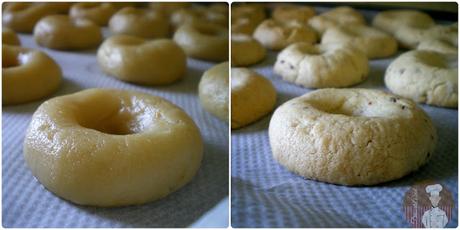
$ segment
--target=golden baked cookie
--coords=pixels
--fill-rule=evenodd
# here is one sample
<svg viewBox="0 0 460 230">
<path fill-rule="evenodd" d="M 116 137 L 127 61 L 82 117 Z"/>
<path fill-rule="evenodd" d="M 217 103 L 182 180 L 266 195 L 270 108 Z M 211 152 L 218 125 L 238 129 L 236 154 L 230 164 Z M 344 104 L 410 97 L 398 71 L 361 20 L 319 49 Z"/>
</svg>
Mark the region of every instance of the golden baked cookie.
<svg viewBox="0 0 460 230">
<path fill-rule="evenodd" d="M 64 50 L 72 50 L 87 49 L 97 47 L 102 41 L 103 38 L 101 28 L 91 21 L 86 19 L 73 19 L 66 15 L 51 15 L 43 18 L 37 23 L 34 29 L 34 38 L 37 44 L 53 49 Z"/>
<path fill-rule="evenodd" d="M 317 36 L 315 31 L 311 27 L 296 22 L 290 23 L 284 23 L 276 21 L 272 19 L 268 19 L 259 24 L 259 25 L 254 32 L 253 37 L 261 43 L 265 47 L 269 49 L 277 51 L 282 49 L 291 44 L 298 42 L 302 42 L 315 43 L 317 40 Z"/>
<path fill-rule="evenodd" d="M 203 153 L 203 142 L 198 128 L 190 117 L 181 109 L 165 99 L 148 94 L 122 90 L 102 89 L 90 89 L 67 95 L 53 98 L 43 103 L 34 114 L 24 139 L 24 155 L 26 163 L 32 173 L 45 188 L 62 198 L 77 204 L 108 207 L 141 204 L 160 199 L 177 190 L 190 181 L 199 169 Z"/>
<path fill-rule="evenodd" d="M 25 103 L 41 99 L 50 95 L 56 91 L 60 85 L 62 77 L 62 72 L 58 64 L 51 58 L 43 52 L 41 51 L 16 46 L 12 46 L 3 44 L 2 47 L 2 105 L 12 105 Z"/>
<path fill-rule="evenodd" d="M 103 44 L 99 47 L 97 54 L 97 58 L 99 65 L 104 72 L 123 81 L 140 84 L 153 85 L 161 85 L 173 83 L 183 77 L 186 71 L 186 56 L 183 50 L 174 42 L 168 39 L 163 39 L 147 40 L 137 37 L 125 35 L 115 35 L 105 40 Z"/>
<path fill-rule="evenodd" d="M 385 83 L 391 92 L 401 96 L 415 100 L 415 101 L 432 105 L 447 107 L 458 107 L 458 78 L 457 55 L 449 55 L 427 50 L 415 50 L 404 53 L 397 58 L 388 66 L 385 75 Z"/>
<path fill-rule="evenodd" d="M 201 78 L 198 89 L 199 97 L 200 101 L 202 105 L 207 111 L 216 116 L 223 121 L 228 122 L 229 116 L 228 112 L 229 102 L 229 62 L 224 62 L 214 66 L 206 71 Z"/>
<path fill-rule="evenodd" d="M 274 159 L 289 170 L 305 178 L 336 184 L 349 185 L 372 185 L 398 179 L 416 170 L 426 163 L 433 156 L 437 137 L 436 130 L 428 115 L 411 100 L 401 99 L 394 95 L 377 90 L 361 89 L 320 89 L 290 100 L 276 109 L 270 121 L 269 130 L 269 139 Z"/>
<path fill-rule="evenodd" d="M 312 88 L 345 87 L 359 83 L 365 80 L 369 72 L 369 66 L 367 56 L 357 49 L 349 45 L 344 45 L 332 43 L 315 45 L 307 43 L 296 43 L 289 46 L 278 54 L 274 67 L 274 72 L 279 75 L 285 80 L 305 87 Z"/>
<path fill-rule="evenodd" d="M 272 84 L 268 79 L 249 69 L 245 68 L 231 68 L 231 128 L 236 129 L 240 128 L 256 121 L 271 112 L 275 106 L 276 98 L 276 91 Z"/>
</svg>

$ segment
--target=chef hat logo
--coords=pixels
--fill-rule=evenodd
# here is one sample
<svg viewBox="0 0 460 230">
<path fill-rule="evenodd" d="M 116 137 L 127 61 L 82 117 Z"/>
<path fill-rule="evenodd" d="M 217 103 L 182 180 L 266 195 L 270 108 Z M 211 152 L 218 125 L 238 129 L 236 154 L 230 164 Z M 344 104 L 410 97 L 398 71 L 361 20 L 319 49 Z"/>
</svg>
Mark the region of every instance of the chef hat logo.
<svg viewBox="0 0 460 230">
<path fill-rule="evenodd" d="M 439 184 L 434 184 L 432 185 L 428 185 L 425 190 L 427 190 L 425 191 L 431 195 L 429 196 L 439 196 L 439 194 L 442 190 L 443 189 L 441 185 Z"/>
</svg>

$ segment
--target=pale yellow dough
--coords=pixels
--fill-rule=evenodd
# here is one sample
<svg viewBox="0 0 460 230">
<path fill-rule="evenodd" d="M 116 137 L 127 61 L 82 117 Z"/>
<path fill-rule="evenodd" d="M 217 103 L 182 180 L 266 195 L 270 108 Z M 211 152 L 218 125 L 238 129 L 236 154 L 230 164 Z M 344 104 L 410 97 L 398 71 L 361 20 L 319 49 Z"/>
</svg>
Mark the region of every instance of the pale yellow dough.
<svg viewBox="0 0 460 230">
<path fill-rule="evenodd" d="M 175 42 L 181 46 L 189 57 L 211 61 L 224 61 L 228 60 L 229 46 L 229 42 L 228 29 L 224 27 L 213 24 L 197 23 L 186 23 L 179 27 L 176 31 L 173 38 Z"/>
<path fill-rule="evenodd" d="M 130 7 L 125 7 L 117 12 L 111 17 L 109 21 L 109 25 L 110 31 L 114 34 L 120 34 L 129 35 L 152 39 L 155 38 L 167 38 L 170 32 L 170 27 L 168 19 L 166 16 L 151 9 L 145 9 Z"/>
<path fill-rule="evenodd" d="M 69 15 L 73 18 L 80 18 L 87 19 L 95 23 L 100 26 L 106 26 L 113 14 L 115 14 L 117 10 L 112 4 L 107 2 L 103 3 L 89 2 L 82 2 L 74 4 L 71 8 Z"/>
<path fill-rule="evenodd" d="M 51 15 L 43 18 L 37 23 L 34 29 L 34 39 L 39 45 L 53 49 L 66 50 L 70 50 L 87 49 L 96 47 L 101 43 L 103 38 L 101 30 L 96 24 L 86 19 L 72 19 L 68 16 L 64 15 Z"/>
<path fill-rule="evenodd" d="M 245 68 L 231 68 L 231 129 L 237 129 L 252 123 L 266 115 L 273 110 L 276 100 L 276 91 L 272 84 L 268 79 L 249 69 Z"/>
<path fill-rule="evenodd" d="M 40 19 L 44 17 L 49 15 L 60 14 L 67 14 L 71 4 L 70 2 L 54 2 L 38 3 L 16 2 L 10 2 L 3 11 L 2 18 L 2 25 L 8 27 L 17 32 L 24 33 L 32 33 L 35 25 Z"/>
<path fill-rule="evenodd" d="M 314 91 L 293 99 L 278 107 L 272 116 L 269 128 L 269 139 L 274 159 L 289 170 L 305 178 L 336 184 L 349 185 L 372 185 L 398 179 L 418 169 L 423 165 L 433 156 L 437 137 L 435 128 L 428 115 L 411 100 L 401 99 L 394 95 L 377 90 L 361 89 L 323 89 Z"/>
<path fill-rule="evenodd" d="M 191 118 L 181 109 L 163 98 L 138 92 L 112 89 L 88 89 L 77 93 L 53 98 L 43 103 L 34 114 L 24 139 L 24 157 L 29 168 L 42 185 L 58 196 L 77 204 L 97 206 L 119 206 L 141 204 L 160 199 L 177 190 L 190 181 L 199 169 L 203 153 L 203 143 L 199 130 Z"/>
<path fill-rule="evenodd" d="M 249 35 L 252 35 L 257 26 L 267 17 L 265 12 L 264 7 L 253 3 L 247 4 L 237 4 L 239 5 L 232 4 L 231 19 L 231 32 L 236 34 L 241 33 Z"/>
<path fill-rule="evenodd" d="M 388 66 L 385 75 L 385 84 L 392 92 L 398 95 L 415 100 L 415 101 L 432 105 L 447 107 L 458 107 L 458 62 L 457 55 L 449 55 L 427 50 L 415 50 L 404 53 L 397 58 Z"/>
<path fill-rule="evenodd" d="M 314 16 L 315 16 L 315 9 L 309 6 L 301 6 L 293 4 L 280 4 L 275 7 L 272 13 L 272 17 L 273 19 L 278 21 L 287 23 L 292 22 L 296 22 L 304 24 L 307 24 L 308 20 Z"/>
<path fill-rule="evenodd" d="M 229 100 L 228 96 L 229 92 L 229 62 L 224 62 L 214 66 L 206 71 L 201 78 L 198 89 L 200 102 L 204 108 L 212 114 L 216 116 L 223 121 L 228 122 L 228 114 Z"/>
<path fill-rule="evenodd" d="M 387 11 L 383 11 L 377 14 L 373 19 L 372 24 L 373 26 L 390 34 L 394 34 L 399 28 L 410 27 L 423 28 L 427 28 L 435 24 L 434 20 L 427 14 L 420 11 L 412 10 L 389 10 Z"/>
<path fill-rule="evenodd" d="M 266 49 L 257 40 L 252 37 L 248 35 L 242 34 L 233 34 L 231 40 L 232 45 L 231 48 L 232 52 L 231 53 L 231 62 L 232 66 L 249 66 L 257 63 L 264 59 L 266 55 Z"/>
<path fill-rule="evenodd" d="M 145 40 L 141 38 L 127 35 L 117 35 L 109 38 L 99 47 L 97 54 L 97 58 L 99 65 L 104 72 L 123 81 L 149 85 L 156 85 L 169 84 L 178 80 L 184 76 L 186 69 L 186 56 L 183 50 L 175 43 L 171 40 L 167 39 Z"/>
<path fill-rule="evenodd" d="M 18 36 L 14 31 L 7 27 L 3 27 L 2 30 L 2 44 L 13 45 L 17 45 L 19 46 L 21 44 Z"/>
<path fill-rule="evenodd" d="M 62 71 L 56 62 L 43 52 L 27 48 L 17 46 L 13 46 L 2 44 L 2 105 L 12 105 L 30 102 L 46 97 L 55 92 L 60 85 L 62 77 Z"/>
</svg>

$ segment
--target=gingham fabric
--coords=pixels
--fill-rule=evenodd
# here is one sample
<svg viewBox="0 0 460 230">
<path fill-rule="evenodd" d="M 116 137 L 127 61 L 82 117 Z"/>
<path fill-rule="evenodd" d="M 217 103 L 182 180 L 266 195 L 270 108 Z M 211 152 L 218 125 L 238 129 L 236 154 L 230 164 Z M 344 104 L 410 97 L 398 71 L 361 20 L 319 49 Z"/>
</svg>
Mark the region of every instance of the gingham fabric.
<svg viewBox="0 0 460 230">
<path fill-rule="evenodd" d="M 232 227 L 239 227 L 380 227 L 410 227 L 409 223 L 405 218 L 403 203 L 405 193 L 409 190 L 414 183 L 426 180 L 433 180 L 442 184 L 451 192 L 454 199 L 455 206 L 452 212 L 452 218 L 448 223 L 447 227 L 456 227 L 458 222 L 458 119 L 458 110 L 424 105 L 420 105 L 428 114 L 436 126 L 439 137 L 434 156 L 427 165 L 414 173 L 395 181 L 374 186 L 358 187 L 350 187 L 335 185 L 304 179 L 290 172 L 280 165 L 273 159 L 268 138 L 268 128 L 271 114 L 253 124 L 238 130 L 232 130 L 232 145 L 231 170 L 232 174 L 231 207 Z M 286 82 L 272 72 L 272 67 L 278 54 L 271 51 L 265 61 L 252 68 L 273 82 L 278 94 L 276 107 L 293 98 L 305 94 L 311 90 Z M 386 68 L 394 58 L 371 60 L 369 78 L 364 82 L 353 87 L 385 89 L 383 78 Z M 364 15 L 369 20 L 376 12 L 364 11 Z M 320 13 L 326 8 L 319 8 Z"/>
<path fill-rule="evenodd" d="M 120 208 L 98 208 L 75 205 L 59 198 L 48 191 L 34 178 L 24 161 L 22 146 L 26 129 L 35 110 L 44 100 L 23 105 L 3 107 L 2 118 L 2 149 L 2 214 L 4 227 L 159 227 L 185 227 L 191 225 L 228 195 L 228 124 L 219 120 L 204 110 L 199 101 L 197 94 L 199 80 L 203 72 L 215 64 L 189 59 L 187 76 L 183 80 L 169 86 L 153 87 L 135 85 L 119 81 L 102 73 L 96 61 L 96 50 L 84 52 L 67 52 L 50 50 L 45 48 L 39 48 L 51 56 L 62 68 L 64 75 L 64 80 L 60 89 L 51 97 L 76 92 L 84 89 L 98 87 L 134 90 L 163 97 L 184 109 L 192 118 L 200 129 L 204 142 L 204 156 L 200 170 L 193 181 L 178 191 L 161 200 L 143 205 Z M 21 35 L 21 41 L 24 47 L 38 48 L 31 35 Z M 220 227 L 227 227 L 227 220 L 216 223 L 200 223 L 207 226 Z M 219 220 L 227 219 L 228 213 L 220 210 L 217 216 L 224 215 Z"/>
</svg>

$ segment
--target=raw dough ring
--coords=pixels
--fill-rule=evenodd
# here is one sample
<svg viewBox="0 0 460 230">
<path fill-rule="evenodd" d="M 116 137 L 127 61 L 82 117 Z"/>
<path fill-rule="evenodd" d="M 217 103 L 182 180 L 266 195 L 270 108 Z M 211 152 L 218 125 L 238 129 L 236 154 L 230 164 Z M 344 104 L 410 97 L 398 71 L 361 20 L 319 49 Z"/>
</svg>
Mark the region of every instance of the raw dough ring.
<svg viewBox="0 0 460 230">
<path fill-rule="evenodd" d="M 364 16 L 359 12 L 350 7 L 346 6 L 340 6 L 342 7 L 337 7 L 333 9 L 319 15 L 312 17 L 308 22 L 311 27 L 317 32 L 321 35 L 329 28 L 336 26 L 342 25 L 347 26 L 361 25 L 365 25 L 366 23 Z"/>
<path fill-rule="evenodd" d="M 334 43 L 315 45 L 304 43 L 296 43 L 291 45 L 278 54 L 277 60 L 274 66 L 274 72 L 279 75 L 285 80 L 305 87 L 312 88 L 345 87 L 353 85 L 364 81 L 367 77 L 369 70 L 368 60 L 365 54 L 358 50 L 352 47 Z"/>
<path fill-rule="evenodd" d="M 148 10 L 137 8 L 131 7 L 127 7 L 120 10 L 112 16 L 109 22 L 109 27 L 112 33 L 117 34 L 122 34 L 136 36 L 144 38 L 165 38 L 169 35 L 170 31 L 168 19 L 164 15 L 157 12 L 153 10 Z"/>
<path fill-rule="evenodd" d="M 73 19 L 65 15 L 51 15 L 43 18 L 37 23 L 34 29 L 34 36 L 35 40 L 39 45 L 53 49 L 64 50 L 70 50 L 87 49 L 95 47 L 101 43 L 103 36 L 100 28 L 91 21 L 84 19 Z"/>
<path fill-rule="evenodd" d="M 390 34 L 394 34 L 400 27 L 404 28 L 404 27 L 427 28 L 435 24 L 432 18 L 427 14 L 419 11 L 413 10 L 389 10 L 387 11 L 383 11 L 377 14 L 374 18 L 372 22 L 373 26 Z"/>
<path fill-rule="evenodd" d="M 245 68 L 231 68 L 231 129 L 237 129 L 247 125 L 261 118 L 273 110 L 276 100 L 276 91 L 272 84 L 268 79 L 249 69 Z"/>
<path fill-rule="evenodd" d="M 113 14 L 115 14 L 117 10 L 111 3 L 81 2 L 80 3 L 76 3 L 71 7 L 69 15 L 73 18 L 80 18 L 87 19 L 92 21 L 96 24 L 100 26 L 106 26 Z"/>
<path fill-rule="evenodd" d="M 256 40 L 252 37 L 248 35 L 242 34 L 233 34 L 231 40 L 232 44 L 231 49 L 232 49 L 231 56 L 231 60 L 232 66 L 249 66 L 257 63 L 264 59 L 266 55 L 266 49 Z"/>
<path fill-rule="evenodd" d="M 401 55 L 391 63 L 387 69 L 385 76 L 385 84 L 395 94 L 412 99 L 416 101 L 432 105 L 447 107 L 458 107 L 458 78 L 457 55 L 447 55 L 433 51 L 423 50 L 412 50 Z"/>
<path fill-rule="evenodd" d="M 199 130 L 191 118 L 181 109 L 163 98 L 138 92 L 109 89 L 88 89 L 77 93 L 53 98 L 42 104 L 33 115 L 31 123 L 27 131 L 24 143 L 24 154 L 26 162 L 33 174 L 48 190 L 65 199 L 78 204 L 100 206 L 118 206 L 140 204 L 159 199 L 175 191 L 190 181 L 196 173 L 200 165 L 203 152 L 203 143 Z"/>
<path fill-rule="evenodd" d="M 25 33 L 29 33 L 33 32 L 34 27 L 37 22 L 42 18 L 48 15 L 57 14 L 66 14 L 70 8 L 71 2 L 65 3 L 66 2 L 57 3 L 59 2 L 50 3 L 52 2 L 42 3 L 35 3 L 17 2 L 13 2 L 8 4 L 3 12 L 2 19 L 3 26 L 9 27 L 10 28 L 17 32 Z"/>
<path fill-rule="evenodd" d="M 390 56 L 397 52 L 398 45 L 395 39 L 391 36 L 381 31 L 374 28 L 361 25 L 355 25 L 353 26 L 341 26 L 333 27 L 327 30 L 323 35 L 321 41 L 322 44 L 331 43 L 338 43 L 345 44 L 348 42 L 355 47 L 367 55 L 367 57 L 371 59 L 376 58 L 382 58 Z"/>
<path fill-rule="evenodd" d="M 273 156 L 278 162 L 289 170 L 303 177 L 330 183 L 348 185 L 372 185 L 401 178 L 425 164 L 434 152 L 436 140 L 436 130 L 429 117 L 413 101 L 399 98 L 379 90 L 357 89 L 320 89 L 293 99 L 278 107 L 272 116 L 269 128 L 269 138 Z"/>
<path fill-rule="evenodd" d="M 259 24 L 259 25 L 254 32 L 253 37 L 261 43 L 265 47 L 269 49 L 277 51 L 282 49 L 291 44 L 298 42 L 302 42 L 315 43 L 317 39 L 317 36 L 315 31 L 307 25 L 300 24 L 295 22 L 293 23 L 283 23 L 276 21 L 272 19 L 268 19 Z"/>
<path fill-rule="evenodd" d="M 18 36 L 14 31 L 7 27 L 3 27 L 2 32 L 2 44 L 12 45 L 16 45 L 18 46 L 21 44 Z"/>
<path fill-rule="evenodd" d="M 61 70 L 56 62 L 43 52 L 36 50 L 16 46 L 12 46 L 3 44 L 2 51 L 2 105 L 11 105 L 24 103 L 34 101 L 48 96 L 57 90 L 61 82 L 62 74 Z"/>
<path fill-rule="evenodd" d="M 206 71 L 201 78 L 199 85 L 199 98 L 202 105 L 207 111 L 216 116 L 223 121 L 228 122 L 228 112 L 229 100 L 228 96 L 229 86 L 229 62 L 224 62 L 214 66 Z"/>
<path fill-rule="evenodd" d="M 194 58 L 212 61 L 224 61 L 228 60 L 228 29 L 214 24 L 194 23 L 186 23 L 179 27 L 174 34 L 174 41 L 182 47 L 187 55 Z"/>
<path fill-rule="evenodd" d="M 173 83 L 183 77 L 186 71 L 186 56 L 183 50 L 175 43 L 168 39 L 145 40 L 141 38 L 127 35 L 115 35 L 105 40 L 103 44 L 99 47 L 97 54 L 97 59 L 100 66 L 104 72 L 121 80 L 140 84 L 155 85 L 160 85 Z"/>
</svg>

